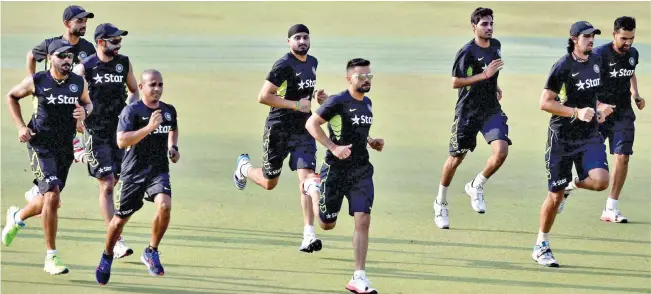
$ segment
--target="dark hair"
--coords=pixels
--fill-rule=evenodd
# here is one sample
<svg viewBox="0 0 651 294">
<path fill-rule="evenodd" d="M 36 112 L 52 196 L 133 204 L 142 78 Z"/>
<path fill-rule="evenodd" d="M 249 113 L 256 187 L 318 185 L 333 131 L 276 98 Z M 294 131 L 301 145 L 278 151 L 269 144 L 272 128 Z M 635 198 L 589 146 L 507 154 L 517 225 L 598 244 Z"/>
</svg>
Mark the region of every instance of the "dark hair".
<svg viewBox="0 0 651 294">
<path fill-rule="evenodd" d="M 626 31 L 632 31 L 637 28 L 636 27 L 636 22 L 635 18 L 626 16 L 622 16 L 622 17 L 617 18 L 614 23 L 614 31 L 616 32 L 622 29 Z"/>
<path fill-rule="evenodd" d="M 493 10 L 489 8 L 477 7 L 479 8 L 475 9 L 471 15 L 471 24 L 478 24 L 481 18 L 488 16 L 492 17 L 493 19 Z"/>
<path fill-rule="evenodd" d="M 573 40 L 571 39 L 573 38 L 569 38 L 568 40 L 567 53 L 570 54 L 574 51 L 575 44 Z"/>
<path fill-rule="evenodd" d="M 362 58 L 355 58 L 348 61 L 346 68 L 347 71 L 354 68 L 354 67 L 363 66 L 368 66 L 370 65 L 370 61 Z"/>
</svg>

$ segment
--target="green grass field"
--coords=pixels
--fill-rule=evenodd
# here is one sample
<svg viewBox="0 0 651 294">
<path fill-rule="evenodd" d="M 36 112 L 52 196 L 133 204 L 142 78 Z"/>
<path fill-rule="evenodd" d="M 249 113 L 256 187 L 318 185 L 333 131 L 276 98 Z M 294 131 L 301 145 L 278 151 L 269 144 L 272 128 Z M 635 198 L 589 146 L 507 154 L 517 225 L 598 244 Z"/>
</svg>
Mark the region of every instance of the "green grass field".
<svg viewBox="0 0 651 294">
<path fill-rule="evenodd" d="M 286 28 L 302 21 L 312 30 L 312 54 L 319 58 L 318 86 L 331 94 L 345 89 L 344 63 L 355 56 L 370 59 L 376 76 L 370 96 L 374 101 L 375 122 L 370 135 L 386 139 L 385 152 L 370 154 L 376 169 L 376 189 L 367 268 L 368 276 L 381 293 L 551 293 L 651 293 L 650 191 L 647 187 L 651 163 L 651 108 L 638 113 L 636 143 L 620 207 L 631 223 L 619 225 L 598 221 L 608 192 L 581 192 L 574 194 L 551 232 L 552 246 L 562 268 L 550 269 L 535 265 L 530 256 L 538 228 L 538 214 L 547 189 L 543 158 L 549 115 L 538 109 L 538 100 L 551 65 L 564 53 L 570 23 L 585 19 L 604 31 L 595 44 L 610 41 L 613 19 L 629 14 L 638 18 L 636 45 L 641 55 L 637 73 L 641 94 L 651 103 L 651 10 L 648 2 L 614 2 L 480 3 L 495 10 L 495 37 L 502 41 L 505 66 L 499 81 L 504 92 L 503 109 L 508 114 L 513 143 L 506 164 L 486 185 L 487 213 L 479 216 L 471 208 L 462 186 L 482 168 L 491 151 L 482 141 L 459 169 L 450 189 L 451 230 L 438 230 L 433 223 L 432 204 L 447 151 L 456 93 L 450 86 L 450 72 L 455 52 L 472 37 L 468 16 L 478 3 L 345 3 L 341 2 L 161 3 L 82 3 L 97 16 L 88 23 L 87 37 L 92 38 L 96 24 L 109 21 L 130 32 L 123 43 L 122 53 L 130 56 L 136 72 L 152 67 L 162 70 L 166 84 L 163 100 L 175 105 L 179 113 L 181 162 L 171 167 L 174 193 L 171 225 L 160 247 L 166 276 L 150 277 L 138 258 L 149 239 L 153 206 L 149 203 L 132 217 L 123 234 L 137 253 L 114 263 L 110 285 L 98 287 L 93 274 L 102 252 L 106 231 L 99 212 L 97 184 L 80 163 L 72 166 L 59 215 L 58 252 L 72 272 L 63 276 L 49 276 L 42 270 L 45 251 L 40 219 L 30 219 L 11 247 L 1 247 L 2 293 L 343 293 L 352 273 L 352 219 L 343 214 L 335 231 L 317 233 L 324 241 L 324 250 L 310 255 L 299 252 L 302 224 L 296 175 L 285 169 L 278 187 L 270 193 L 250 184 L 244 192 L 235 190 L 230 176 L 238 154 L 248 151 L 257 166 L 261 161 L 261 137 L 268 108 L 256 102 L 257 94 L 273 62 L 287 51 Z M 43 39 L 62 33 L 61 13 L 67 3 L 2 3 L 1 90 L 3 95 L 25 76 L 25 52 Z M 3 100 L 1 112 L 1 206 L 3 226 L 5 210 L 11 205 L 24 205 L 23 195 L 32 180 L 25 146 L 17 141 L 15 129 Z M 29 101 L 22 102 L 25 118 L 30 114 Z M 325 150 L 319 145 L 319 159 Z"/>
</svg>

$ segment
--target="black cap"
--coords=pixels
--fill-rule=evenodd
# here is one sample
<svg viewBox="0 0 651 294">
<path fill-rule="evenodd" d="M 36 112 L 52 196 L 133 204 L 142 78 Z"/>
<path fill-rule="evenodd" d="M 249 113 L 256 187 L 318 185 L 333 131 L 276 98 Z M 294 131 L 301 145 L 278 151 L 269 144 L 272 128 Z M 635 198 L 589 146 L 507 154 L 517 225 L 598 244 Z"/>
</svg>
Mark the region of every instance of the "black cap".
<svg viewBox="0 0 651 294">
<path fill-rule="evenodd" d="M 69 6 L 64 10 L 63 17 L 63 21 L 69 21 L 75 18 L 94 18 L 94 14 L 92 12 L 88 12 L 84 10 L 85 9 L 80 6 L 74 5 L 73 6 Z"/>
<path fill-rule="evenodd" d="M 303 24 L 296 24 L 292 26 L 291 26 L 288 31 L 288 38 L 298 33 L 305 33 L 309 35 L 310 33 L 308 27 Z"/>
<path fill-rule="evenodd" d="M 99 25 L 96 28 L 94 36 L 95 41 L 96 41 L 103 38 L 115 37 L 120 36 L 124 36 L 128 35 L 128 31 L 120 30 L 114 25 L 109 23 L 103 23 Z"/>
<path fill-rule="evenodd" d="M 54 39 L 48 46 L 48 54 L 50 55 L 54 53 L 55 52 L 64 52 L 68 50 L 73 48 L 73 45 L 68 42 L 68 41 L 61 39 Z"/>
<path fill-rule="evenodd" d="M 585 21 L 578 21 L 571 26 L 570 31 L 570 35 L 573 36 L 577 36 L 581 34 L 591 34 L 593 33 L 598 35 L 602 34 L 600 30 L 593 27 L 589 22 Z"/>
</svg>

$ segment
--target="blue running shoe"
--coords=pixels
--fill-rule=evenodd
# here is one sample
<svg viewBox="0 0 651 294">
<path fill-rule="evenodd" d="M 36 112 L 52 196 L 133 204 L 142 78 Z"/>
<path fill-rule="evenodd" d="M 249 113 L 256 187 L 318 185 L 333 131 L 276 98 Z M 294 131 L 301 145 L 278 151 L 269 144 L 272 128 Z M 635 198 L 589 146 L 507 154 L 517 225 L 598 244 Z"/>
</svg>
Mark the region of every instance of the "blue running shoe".
<svg viewBox="0 0 651 294">
<path fill-rule="evenodd" d="M 159 253 L 157 250 L 153 250 L 149 248 L 146 248 L 143 253 L 141 257 L 141 261 L 147 266 L 149 274 L 153 276 L 164 276 L 164 269 L 160 262 Z"/>
<path fill-rule="evenodd" d="M 236 168 L 233 174 L 233 180 L 236 188 L 240 190 L 244 189 L 247 183 L 247 179 L 242 173 L 242 168 L 246 165 L 250 165 L 250 159 L 248 155 L 249 154 L 243 154 L 238 157 L 236 164 Z"/>
<path fill-rule="evenodd" d="M 110 273 L 113 260 L 113 256 L 105 255 L 107 254 L 103 253 L 99 264 L 96 270 L 96 278 L 97 282 L 101 285 L 104 285 L 108 283 L 110 278 Z"/>
</svg>

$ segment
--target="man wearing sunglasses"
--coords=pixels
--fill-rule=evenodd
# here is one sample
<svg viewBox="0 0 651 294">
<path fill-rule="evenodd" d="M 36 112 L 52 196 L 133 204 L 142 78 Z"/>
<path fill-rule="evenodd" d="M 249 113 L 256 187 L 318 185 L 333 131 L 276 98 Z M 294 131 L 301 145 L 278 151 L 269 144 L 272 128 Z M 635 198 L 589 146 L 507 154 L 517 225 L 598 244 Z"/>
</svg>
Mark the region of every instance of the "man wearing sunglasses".
<svg viewBox="0 0 651 294">
<path fill-rule="evenodd" d="M 79 63 L 88 56 L 95 54 L 96 51 L 92 43 L 82 38 L 86 31 L 87 19 L 94 18 L 94 13 L 85 11 L 81 6 L 67 6 L 63 13 L 63 23 L 66 29 L 63 35 L 47 39 L 27 52 L 27 71 L 29 75 L 34 75 L 36 71 L 36 63 L 45 60 L 44 69 L 47 70 L 47 60 L 49 44 L 55 40 L 65 40 L 72 45 L 71 52 L 73 55 L 72 67 Z M 73 142 L 75 153 L 75 162 L 84 161 L 84 151 L 83 144 L 80 139 L 75 138 Z M 30 190 L 25 193 L 25 198 L 29 203 L 33 197 L 38 196 L 38 186 L 33 186 Z"/>
<path fill-rule="evenodd" d="M 344 197 L 348 198 L 349 215 L 354 217 L 355 227 L 353 238 L 355 269 L 353 276 L 345 288 L 354 293 L 376 293 L 366 276 L 365 269 L 371 213 L 374 197 L 374 186 L 373 182 L 374 166 L 370 163 L 367 145 L 378 151 L 383 151 L 384 139 L 372 139 L 369 135 L 373 120 L 372 101 L 364 95 L 370 91 L 373 75 L 370 70 L 370 61 L 360 58 L 349 60 L 346 66 L 348 89 L 327 99 L 307 121 L 306 128 L 315 139 L 327 148 L 325 160 L 322 166 L 320 175 L 311 176 L 306 180 L 303 188 L 305 194 L 310 195 L 314 204 L 313 209 L 315 214 L 319 215 L 321 229 L 330 230 L 335 227 Z M 328 121 L 329 138 L 320 126 Z"/>
<path fill-rule="evenodd" d="M 307 175 L 314 173 L 316 166 L 316 144 L 314 140 L 305 129 L 305 123 L 309 117 L 311 106 L 311 99 L 315 98 L 321 103 L 328 96 L 321 90 L 315 90 L 317 62 L 316 58 L 307 54 L 310 47 L 310 37 L 308 28 L 302 24 L 297 24 L 289 28 L 288 35 L 288 41 L 290 48 L 290 52 L 286 54 L 274 64 L 260 92 L 258 102 L 270 106 L 270 111 L 265 124 L 263 139 L 263 159 L 262 168 L 253 168 L 248 154 L 243 154 L 238 157 L 236 168 L 233 174 L 233 180 L 237 189 L 244 190 L 248 178 L 265 189 L 270 190 L 274 189 L 278 183 L 285 158 L 290 155 L 289 164 L 291 171 L 297 171 L 299 179 L 299 191 L 304 221 L 303 241 L 298 250 L 309 253 L 321 250 L 322 244 L 315 234 L 311 198 L 301 192 L 301 186 Z"/>
<path fill-rule="evenodd" d="M 18 129 L 19 142 L 26 143 L 39 195 L 35 197 L 22 209 L 12 206 L 8 209 L 6 216 L 7 221 L 2 232 L 2 242 L 7 246 L 11 245 L 20 229 L 25 227 L 25 220 L 41 213 L 47 251 L 45 260 L 44 271 L 54 275 L 69 273 L 68 269 L 57 255 L 56 240 L 58 217 L 57 211 L 61 193 L 65 186 L 69 170 L 73 160 L 72 140 L 75 136 L 77 119 L 83 121 L 92 110 L 93 106 L 88 93 L 88 87 L 84 78 L 71 72 L 74 53 L 73 45 L 62 39 L 57 39 L 48 44 L 48 54 L 52 65 L 49 70 L 30 75 L 11 89 L 6 98 L 10 113 Z M 30 95 L 35 96 L 37 104 L 29 124 L 25 124 L 21 112 L 19 100 Z"/>
<path fill-rule="evenodd" d="M 96 110 L 85 122 L 85 130 L 84 141 L 89 175 L 98 179 L 100 192 L 99 199 L 101 212 L 107 226 L 115 213 L 113 199 L 114 187 L 117 183 L 119 177 L 124 151 L 118 147 L 116 137 L 119 114 L 126 105 L 139 100 L 138 87 L 129 58 L 120 54 L 122 37 L 127 35 L 128 31 L 118 29 L 114 24 L 104 23 L 97 26 L 94 35 L 97 46 L 97 53 L 90 56 L 74 68 L 74 72 L 85 77 L 89 85 L 89 93 Z M 120 236 L 114 250 L 116 259 L 131 255 L 133 251 Z M 127 88 L 130 94 L 127 98 Z"/>
<path fill-rule="evenodd" d="M 491 148 L 493 154 L 488 160 L 483 170 L 472 180 L 465 185 L 465 192 L 469 196 L 472 209 L 478 213 L 483 214 L 486 209 L 483 187 L 491 176 L 499 169 L 506 159 L 511 141 L 508 136 L 507 116 L 502 110 L 500 103 L 502 92 L 498 84 L 499 71 L 504 64 L 501 58 L 501 43 L 492 37 L 494 20 L 492 9 L 479 7 L 471 15 L 471 24 L 475 35 L 473 39 L 460 49 L 455 58 L 452 73 L 452 87 L 458 90 L 458 97 L 449 145 L 449 156 L 443 167 L 438 194 L 433 204 L 434 212 L 434 222 L 439 229 L 449 229 L 450 224 L 448 214 L 447 191 L 457 169 L 467 154 L 475 149 L 477 144 L 476 139 L 477 135 L 480 131 Z"/>
<path fill-rule="evenodd" d="M 606 151 L 603 138 L 599 131 L 599 126 L 612 111 L 613 106 L 605 104 L 598 106 L 603 87 L 602 76 L 603 58 L 592 52 L 595 36 L 601 34 L 601 30 L 594 28 L 588 21 L 580 21 L 573 24 L 570 29 L 570 37 L 568 41 L 567 53 L 554 64 L 549 75 L 540 99 L 540 109 L 551 114 L 548 134 L 545 161 L 548 184 L 548 194 L 541 208 L 539 232 L 532 254 L 532 259 L 540 265 L 551 267 L 560 267 L 550 250 L 549 234 L 561 203 L 573 189 L 579 188 L 595 191 L 601 191 L 607 189 L 609 182 L 609 175 Z M 573 165 L 579 177 L 573 181 L 572 172 Z"/>
</svg>

